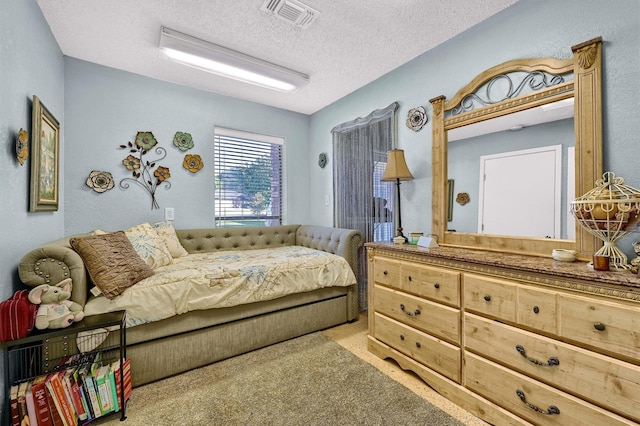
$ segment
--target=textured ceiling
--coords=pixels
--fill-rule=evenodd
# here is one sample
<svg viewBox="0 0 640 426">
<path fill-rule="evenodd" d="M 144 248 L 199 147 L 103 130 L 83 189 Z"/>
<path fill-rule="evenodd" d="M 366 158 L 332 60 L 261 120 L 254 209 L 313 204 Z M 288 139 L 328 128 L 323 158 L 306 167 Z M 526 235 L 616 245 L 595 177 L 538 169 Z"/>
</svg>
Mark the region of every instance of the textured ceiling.
<svg viewBox="0 0 640 426">
<path fill-rule="evenodd" d="M 149 77 L 302 113 L 311 114 L 387 73 L 509 6 L 518 0 L 365 0 L 302 0 L 322 14 L 308 29 L 302 29 L 259 10 L 264 0 L 37 0 L 40 7 L 64 55 Z M 309 75 L 311 82 L 296 93 L 285 94 L 234 81 L 176 64 L 159 58 L 158 47 L 161 25 Z"/>
</svg>

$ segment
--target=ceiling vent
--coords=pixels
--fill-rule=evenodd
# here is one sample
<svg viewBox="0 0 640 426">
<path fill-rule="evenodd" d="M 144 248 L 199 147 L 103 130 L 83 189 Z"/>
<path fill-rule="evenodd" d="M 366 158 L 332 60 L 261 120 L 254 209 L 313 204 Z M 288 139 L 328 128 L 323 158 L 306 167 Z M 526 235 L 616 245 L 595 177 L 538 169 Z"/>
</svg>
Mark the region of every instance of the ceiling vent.
<svg viewBox="0 0 640 426">
<path fill-rule="evenodd" d="M 272 14 L 279 18 L 304 29 L 308 28 L 317 18 L 321 14 L 318 11 L 296 0 L 266 0 L 261 7 L 262 11 Z"/>
</svg>

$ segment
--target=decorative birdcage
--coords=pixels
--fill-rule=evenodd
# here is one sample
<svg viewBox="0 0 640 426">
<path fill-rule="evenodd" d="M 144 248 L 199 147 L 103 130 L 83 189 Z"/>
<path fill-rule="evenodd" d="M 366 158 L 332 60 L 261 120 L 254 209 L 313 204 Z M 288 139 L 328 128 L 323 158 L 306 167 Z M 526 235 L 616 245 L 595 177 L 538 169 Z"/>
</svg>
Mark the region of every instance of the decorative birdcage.
<svg viewBox="0 0 640 426">
<path fill-rule="evenodd" d="M 627 256 L 615 245 L 616 241 L 630 232 L 637 230 L 640 212 L 640 191 L 624 184 L 624 179 L 611 172 L 605 172 L 602 179 L 597 180 L 594 188 L 571 203 L 571 210 L 577 221 L 590 233 L 602 240 L 605 244 L 594 255 L 608 256 L 610 260 L 610 269 L 616 271 L 630 270 L 631 266 L 627 261 Z"/>
</svg>

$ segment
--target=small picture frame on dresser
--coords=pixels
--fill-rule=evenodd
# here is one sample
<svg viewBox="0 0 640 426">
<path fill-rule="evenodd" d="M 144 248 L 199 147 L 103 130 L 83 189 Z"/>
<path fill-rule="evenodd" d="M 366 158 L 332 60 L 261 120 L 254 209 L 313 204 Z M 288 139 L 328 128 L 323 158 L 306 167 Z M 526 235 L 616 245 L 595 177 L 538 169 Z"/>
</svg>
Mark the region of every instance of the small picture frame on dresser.
<svg viewBox="0 0 640 426">
<path fill-rule="evenodd" d="M 421 236 L 418 241 L 417 244 L 418 246 L 428 248 L 435 248 L 439 247 L 439 246 L 434 236 Z"/>
</svg>

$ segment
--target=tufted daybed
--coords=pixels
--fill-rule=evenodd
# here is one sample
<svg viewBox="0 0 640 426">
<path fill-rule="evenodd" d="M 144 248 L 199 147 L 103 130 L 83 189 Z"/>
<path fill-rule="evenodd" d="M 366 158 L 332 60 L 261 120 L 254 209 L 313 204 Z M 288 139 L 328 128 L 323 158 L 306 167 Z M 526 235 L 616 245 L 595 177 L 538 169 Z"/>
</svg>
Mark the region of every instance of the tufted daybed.
<svg viewBox="0 0 640 426">
<path fill-rule="evenodd" d="M 141 324 L 127 329 L 127 354 L 132 360 L 132 380 L 135 387 L 233 356 L 308 333 L 359 319 L 357 282 L 350 285 L 328 287 L 241 305 L 203 310 L 194 310 L 157 321 Z M 301 246 L 338 255 L 346 259 L 353 272 L 357 274 L 357 252 L 364 243 L 359 231 L 325 227 L 302 225 L 285 225 L 272 227 L 193 229 L 175 231 L 181 245 L 191 255 L 223 251 L 235 251 L 294 246 Z M 73 280 L 72 300 L 84 306 L 92 297 L 89 292 L 92 283 L 81 257 L 71 246 L 68 237 L 39 247 L 26 254 L 19 265 L 19 276 L 26 285 L 35 286 L 46 282 L 55 284 L 70 276 Z"/>
</svg>

